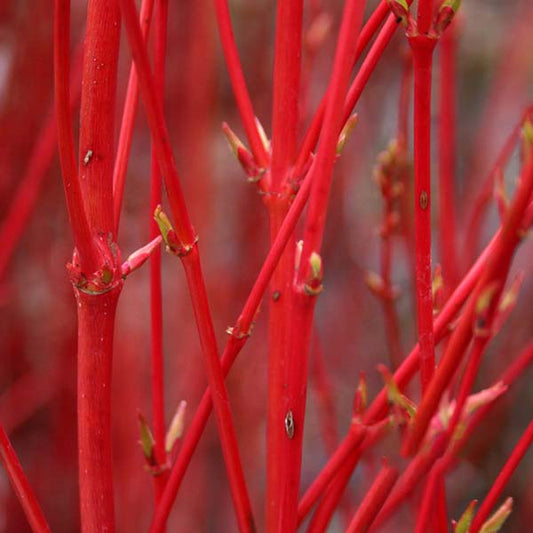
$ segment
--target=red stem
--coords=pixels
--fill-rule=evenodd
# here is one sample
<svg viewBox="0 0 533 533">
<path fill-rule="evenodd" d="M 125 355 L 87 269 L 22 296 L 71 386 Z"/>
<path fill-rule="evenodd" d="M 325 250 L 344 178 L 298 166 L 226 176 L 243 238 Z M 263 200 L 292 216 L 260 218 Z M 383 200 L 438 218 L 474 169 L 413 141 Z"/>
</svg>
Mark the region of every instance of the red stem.
<svg viewBox="0 0 533 533">
<path fill-rule="evenodd" d="M 444 468 L 448 469 L 454 460 L 459 454 L 475 430 L 491 411 L 496 402 L 493 402 L 480 408 L 472 417 L 459 440 L 454 441 L 453 445 L 448 449 L 444 458 Z M 524 372 L 533 362 L 533 341 L 518 355 L 515 361 L 512 362 L 499 379 L 504 385 L 511 386 Z"/>
<path fill-rule="evenodd" d="M 266 532 L 293 531 L 296 519 L 294 511 L 298 495 L 299 465 L 290 453 L 284 422 L 288 407 L 287 389 L 289 356 L 288 349 L 288 330 L 291 326 L 290 303 L 290 287 L 294 273 L 294 262 L 295 246 L 290 238 L 272 278 L 270 293 L 268 396 L 267 431 L 267 480 L 266 503 Z M 295 158 L 298 124 L 298 108 L 301 62 L 301 45 L 303 2 L 299 0 L 291 2 L 278 2 L 274 66 L 272 126 L 272 159 L 269 189 L 265 198 L 270 220 L 270 241 L 274 242 L 290 206 L 290 193 L 283 192 L 291 186 L 287 182 L 291 166 Z"/>
<path fill-rule="evenodd" d="M 56 122 L 54 115 L 49 115 L 39 133 L 26 168 L 15 193 L 4 216 L 0 229 L 0 280 L 3 280 L 8 266 L 14 251 L 23 234 L 40 193 L 42 182 L 50 166 L 57 147 Z"/>
<path fill-rule="evenodd" d="M 81 191 L 80 183 L 78 176 L 71 123 L 71 117 L 69 87 L 69 73 L 70 13 L 70 0 L 55 0 L 54 8 L 54 82 L 57 129 L 59 152 L 66 201 L 75 244 L 83 269 L 90 273 L 96 271 L 100 264 L 100 257 L 90 230 Z"/>
<path fill-rule="evenodd" d="M 408 38 L 413 53 L 414 71 L 414 164 L 415 184 L 414 188 L 415 208 L 415 255 L 418 335 L 421 353 L 421 376 L 422 392 L 425 393 L 434 371 L 435 363 L 433 328 L 433 308 L 431 266 L 431 149 L 430 142 L 431 120 L 431 82 L 433 53 L 437 40 L 426 35 L 416 34 Z M 419 18 L 424 13 L 423 9 L 429 2 L 419 4 Z"/>
<path fill-rule="evenodd" d="M 419 0 L 418 4 L 417 17 L 417 27 L 419 32 L 423 35 L 427 35 L 430 29 L 433 16 L 433 0 Z"/>
<path fill-rule="evenodd" d="M 272 152 L 271 171 L 272 189 L 278 191 L 286 177 L 289 166 L 293 163 L 295 158 L 298 126 L 299 121 L 298 110 L 300 83 L 303 0 L 296 0 L 291 2 L 283 1 L 277 3 L 276 33 L 273 80 L 272 142 Z"/>
<path fill-rule="evenodd" d="M 244 345 L 250 333 L 250 329 L 260 303 L 288 240 L 291 235 L 308 198 L 311 183 L 308 175 L 304 181 L 282 225 L 243 308 L 224 351 L 221 362 L 224 374 L 228 373 L 236 357 Z M 168 516 L 170 509 L 179 489 L 184 475 L 197 444 L 204 429 L 211 411 L 212 403 L 209 388 L 204 394 L 195 416 L 185 436 L 178 456 L 172 468 L 169 480 L 160 504 L 157 509 L 150 532 L 160 531 Z"/>
<path fill-rule="evenodd" d="M 164 181 L 178 239 L 184 247 L 192 246 L 196 239 L 196 234 L 190 221 L 174 160 L 167 128 L 151 71 L 144 41 L 138 19 L 138 15 L 133 0 L 119 0 L 120 5 L 131 51 L 137 71 L 139 84 L 152 136 L 153 147 L 157 156 L 160 171 Z"/>
<path fill-rule="evenodd" d="M 422 501 L 419 508 L 416 526 L 415 533 L 423 533 L 433 530 L 433 523 L 436 504 L 436 500 L 439 481 L 439 477 L 443 477 L 438 466 L 438 462 L 433 468 L 427 479 L 427 481 L 423 491 Z"/>
<path fill-rule="evenodd" d="M 328 525 L 337 506 L 340 501 L 345 488 L 348 483 L 353 471 L 361 458 L 362 452 L 361 447 L 355 449 L 345 462 L 342 468 L 330 484 L 311 520 L 307 533 L 320 533 L 327 531 Z"/>
<path fill-rule="evenodd" d="M 469 531 L 472 533 L 477 533 L 483 525 L 496 503 L 506 485 L 523 457 L 528 450 L 533 440 L 533 422 L 532 420 L 514 448 L 505 464 L 497 477 L 483 502 L 479 508 L 473 520 Z"/>
<path fill-rule="evenodd" d="M 282 471 L 287 474 L 280 499 L 282 507 L 282 521 L 277 526 L 279 531 L 293 531 L 296 526 L 296 513 L 300 475 L 306 398 L 308 354 L 312 325 L 313 315 L 316 299 L 309 291 L 310 284 L 316 289 L 321 287 L 321 266 L 312 268 L 310 256 L 318 254 L 321 247 L 338 137 L 342 124 L 343 105 L 345 93 L 348 87 L 350 72 L 349 67 L 353 62 L 358 34 L 362 21 L 365 4 L 364 0 L 352 0 L 347 3 L 343 12 L 342 21 L 329 89 L 322 134 L 316 160 L 310 172 L 312 181 L 309 208 L 304 231 L 304 242 L 300 260 L 300 264 L 291 296 L 291 325 L 287 344 L 291 354 L 287 370 L 286 404 L 284 406 L 284 419 L 276 419 L 278 431 L 286 430 L 282 440 L 283 448 L 283 461 L 286 466 Z M 291 431 L 286 428 L 290 419 Z"/>
<path fill-rule="evenodd" d="M 113 174 L 113 185 L 114 215 L 117 234 L 120 220 L 120 212 L 122 205 L 124 193 L 126 175 L 130 153 L 135 119 L 137 113 L 139 94 L 138 77 L 133 60 L 130 69 L 129 77 L 125 100 Z M 140 24 L 144 40 L 147 40 L 148 35 L 153 12 L 154 0 L 143 0 L 141 5 L 140 14 Z"/>
<path fill-rule="evenodd" d="M 442 437 L 436 439 L 429 450 L 421 450 L 410 462 L 402 473 L 392 492 L 380 511 L 375 524 L 376 531 L 397 509 L 413 491 L 427 474 L 438 458 L 442 456 L 446 445 L 446 439 Z"/>
<path fill-rule="evenodd" d="M 219 358 L 214 329 L 209 308 L 197 245 L 181 259 L 185 272 L 203 354 L 208 383 L 214 399 L 215 414 L 219 436 L 230 483 L 231 491 L 240 531 L 245 532 L 255 532 L 255 525 L 241 463 L 229 400 L 224 380 L 224 376 Z"/>
<path fill-rule="evenodd" d="M 500 233 L 498 233 L 475 263 L 454 292 L 435 321 L 435 336 L 438 342 L 445 334 L 447 327 L 466 299 L 470 295 L 475 284 L 482 273 L 487 260 L 493 253 Z M 347 462 L 334 481 L 333 489 L 328 493 L 327 499 L 319 508 L 315 519 L 319 525 L 327 524 L 340 496 L 357 463 L 357 458 Z M 441 445 L 432 447 L 435 455 L 433 459 L 425 454 L 419 454 L 421 465 L 412 462 L 413 472 L 419 472 L 415 474 L 406 474 L 406 480 L 396 487 L 393 494 L 397 493 L 400 495 L 395 499 L 388 499 L 380 515 L 384 512 L 384 517 L 388 516 L 391 510 L 403 500 L 408 489 L 401 489 L 407 482 L 411 488 L 442 452 Z M 418 343 L 394 374 L 394 380 L 400 389 L 404 388 L 417 371 L 419 363 L 419 346 Z M 375 423 L 383 417 L 388 409 L 387 393 L 384 388 L 374 400 L 365 414 L 364 421 L 367 424 Z M 356 455 L 361 452 L 357 449 Z"/>
<path fill-rule="evenodd" d="M 493 198 L 495 178 L 498 172 L 503 170 L 508 161 L 512 155 L 523 125 L 524 120 L 532 113 L 533 109 L 529 106 L 522 114 L 520 120 L 515 126 L 507 138 L 500 151 L 478 194 L 473 203 L 470 216 L 466 226 L 466 232 L 464 250 L 475 251 L 477 248 L 484 214 L 489 203 Z"/>
<path fill-rule="evenodd" d="M 0 418 L 4 429 L 7 434 L 11 434 L 30 419 L 39 409 L 48 404 L 59 393 L 58 380 L 54 371 L 47 370 L 46 375 L 39 374 L 32 372 L 27 373 L 20 377 L 9 386 L 0 396 Z"/>
<path fill-rule="evenodd" d="M 390 15 L 387 21 L 379 33 L 358 72 L 348 92 L 344 111 L 345 120 L 349 117 L 356 103 L 374 68 L 398 26 L 394 16 Z M 295 175 L 298 176 L 307 163 L 310 154 L 314 149 L 321 134 L 328 95 L 326 92 L 313 118 L 302 143 L 295 166 Z M 356 44 L 355 54 L 353 64 L 357 62 L 376 31 L 389 12 L 387 2 L 382 2 L 375 11 L 362 29 Z"/>
<path fill-rule="evenodd" d="M 422 440 L 432 416 L 437 408 L 442 395 L 465 353 L 465 348 L 471 337 L 475 306 L 481 290 L 486 286 L 507 268 L 516 247 L 520 241 L 520 230 L 523 217 L 530 200 L 533 187 L 533 163 L 530 162 L 524 170 L 513 202 L 509 209 L 493 253 L 490 257 L 457 327 L 453 333 L 445 351 L 438 369 L 425 394 L 417 411 L 413 424 L 412 429 L 408 434 L 403 447 L 403 453 L 410 454 L 415 452 Z"/>
<path fill-rule="evenodd" d="M 357 447 L 362 443 L 367 431 L 365 427 L 357 424 L 353 424 L 345 438 L 334 453 L 332 453 L 327 463 L 302 497 L 298 505 L 298 524 L 299 526 L 327 487 L 334 478 L 337 473 Z"/>
<path fill-rule="evenodd" d="M 80 115 L 79 161 L 79 179 L 88 221 L 92 231 L 100 235 L 114 235 L 115 227 L 113 212 L 113 185 L 112 181 L 114 148 L 115 102 L 118 57 L 120 37 L 120 13 L 117 0 L 91 0 L 88 5 Z"/>
<path fill-rule="evenodd" d="M 403 351 L 401 341 L 401 337 L 399 319 L 396 309 L 395 300 L 392 295 L 394 290 L 391 279 L 391 268 L 393 247 L 392 236 L 392 231 L 388 229 L 390 221 L 394 215 L 396 199 L 392 198 L 389 191 L 388 193 L 382 193 L 383 207 L 383 211 L 381 227 L 381 276 L 383 281 L 385 296 L 381 297 L 381 302 L 383 309 L 385 321 L 385 331 L 390 361 L 393 369 L 398 368 L 403 358 Z"/>
<path fill-rule="evenodd" d="M 174 161 L 164 118 L 155 86 L 141 32 L 134 3 L 130 0 L 119 0 L 131 50 L 138 72 L 140 86 L 152 135 L 152 139 L 160 170 L 164 179 L 171 209 L 176 226 L 176 234 L 185 253 L 182 260 L 186 275 L 204 358 L 204 363 L 210 389 L 213 393 L 215 412 L 222 449 L 228 473 L 233 500 L 241 532 L 253 530 L 253 519 L 248 495 L 240 462 L 234 427 L 222 370 L 218 354 L 197 247 L 194 229 L 190 221 Z"/>
<path fill-rule="evenodd" d="M 437 481 L 436 482 L 436 492 L 437 506 L 434 515 L 434 520 L 433 522 L 436 533 L 448 533 L 448 526 L 449 522 L 446 495 L 446 487 L 444 475 L 439 472 Z"/>
<path fill-rule="evenodd" d="M 182 260 L 186 275 L 204 358 L 204 363 L 210 389 L 213 393 L 215 414 L 234 504 L 241 532 L 253 530 L 253 519 L 248 495 L 240 462 L 234 427 L 221 365 L 218 354 L 197 247 L 194 229 L 190 221 L 174 161 L 164 118 L 150 68 L 133 0 L 119 0 L 131 50 L 138 72 L 140 86 L 152 135 L 152 139 L 160 170 L 165 183 L 172 214 L 176 225 L 176 235 L 183 249 Z"/>
<path fill-rule="evenodd" d="M 347 533 L 365 533 L 369 529 L 383 504 L 386 500 L 396 481 L 398 476 L 398 471 L 384 462 L 383 466 L 356 512 L 347 530 Z"/>
<path fill-rule="evenodd" d="M 411 462 L 402 475 L 393 492 L 383 507 L 379 515 L 378 524 L 382 525 L 408 496 L 412 493 L 422 478 L 441 454 L 449 440 L 448 436 L 442 435 L 434 444 L 430 452 L 420 452 Z M 463 432 L 460 439 L 452 442 L 451 446 L 447 448 L 445 453 L 434 468 L 438 467 L 443 475 L 452 465 L 455 459 L 468 441 L 481 421 L 489 414 L 497 402 L 493 401 L 476 411 Z M 530 343 L 504 373 L 499 380 L 510 387 L 515 381 L 533 361 L 533 343 Z M 428 492 L 424 490 L 424 497 L 432 497 Z"/>
<path fill-rule="evenodd" d="M 0 423 L 0 457 L 14 490 L 28 520 L 31 528 L 34 533 L 49 533 L 50 529 L 41 508 L 31 487 L 28 481 L 18 458 L 2 425 Z"/>
<path fill-rule="evenodd" d="M 312 519 L 309 530 L 317 533 L 325 530 L 335 510 L 339 504 L 352 474 L 364 452 L 372 447 L 386 432 L 388 421 L 384 421 L 372 427 L 361 426 L 366 433 L 359 446 L 354 448 L 345 458 L 343 462 L 335 472 L 331 472 L 328 462 L 313 484 L 314 488 L 309 496 L 305 495 L 302 499 L 302 506 L 298 521 L 302 521 L 321 495 L 322 499 Z M 350 431 L 341 444 L 338 449 L 344 448 L 345 442 L 351 440 L 351 427 Z M 337 451 L 333 456 L 337 457 Z M 305 499 L 305 508 L 303 505 Z"/>
<path fill-rule="evenodd" d="M 257 164 L 261 168 L 267 168 L 269 161 L 269 157 L 259 135 L 255 121 L 255 116 L 240 63 L 232 29 L 231 20 L 227 0 L 215 0 L 216 15 L 220 37 L 228 71 L 239 111 L 253 155 Z"/>
<path fill-rule="evenodd" d="M 152 405 L 154 436 L 154 454 L 157 464 L 161 466 L 166 465 L 165 436 L 166 432 L 165 417 L 164 386 L 163 333 L 161 271 L 161 250 L 159 246 L 152 254 L 150 264 L 150 298 L 151 320 L 151 351 Z M 156 7 L 154 53 L 155 60 L 154 77 L 157 92 L 161 100 L 161 106 L 164 100 L 165 68 L 168 12 L 168 0 L 158 0 Z M 150 214 L 154 213 L 157 206 L 161 204 L 161 179 L 155 153 L 152 153 L 150 203 Z M 168 478 L 168 471 L 154 477 L 155 499 L 156 505 L 160 500 Z M 160 233 L 158 226 L 154 218 L 150 215 L 150 239 L 156 238 Z"/>
<path fill-rule="evenodd" d="M 336 420 L 335 395 L 335 389 L 328 373 L 326 362 L 326 356 L 316 327 L 313 334 L 311 356 L 311 366 L 310 370 L 311 378 L 311 385 L 314 390 L 317 404 L 318 404 L 322 438 L 326 452 L 329 456 L 333 454 L 339 441 L 338 425 Z"/>
<path fill-rule="evenodd" d="M 110 427 L 111 378 L 114 322 L 117 302 L 121 287 L 121 283 L 109 291 L 96 295 L 75 290 L 78 310 L 78 429 L 79 475 L 81 513 L 81 530 L 85 533 L 95 533 L 106 530 L 112 533 L 115 529 L 114 518 L 111 433 Z"/>
<path fill-rule="evenodd" d="M 362 20 L 365 5 L 364 1 L 352 0 L 347 2 L 343 13 L 337 48 L 334 61 L 333 70 L 327 93 L 327 101 L 321 135 L 315 163 L 310 172 L 313 177 L 312 189 L 304 232 L 304 242 L 296 284 L 301 290 L 311 274 L 311 266 L 308 260 L 313 252 L 318 253 L 321 248 L 333 171 L 333 166 L 336 156 L 336 146 L 343 122 L 343 105 L 349 82 L 350 70 L 345 66 L 353 64 L 356 50 L 352 43 L 357 39 Z"/>
</svg>

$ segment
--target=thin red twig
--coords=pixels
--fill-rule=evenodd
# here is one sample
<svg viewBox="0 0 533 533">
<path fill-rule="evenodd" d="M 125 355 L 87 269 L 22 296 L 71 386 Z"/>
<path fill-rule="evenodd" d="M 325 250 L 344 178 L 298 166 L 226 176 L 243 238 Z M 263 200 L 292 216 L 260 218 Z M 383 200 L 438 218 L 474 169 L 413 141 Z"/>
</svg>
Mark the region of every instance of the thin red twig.
<svg viewBox="0 0 533 533">
<path fill-rule="evenodd" d="M 24 472 L 22 467 L 5 431 L 3 426 L 0 423 L 0 457 L 14 490 L 34 533 L 49 533 L 50 529 L 42 510 Z"/>
<path fill-rule="evenodd" d="M 493 484 L 487 495 L 480 506 L 474 518 L 469 531 L 472 533 L 478 533 L 487 518 L 492 510 L 506 485 L 533 441 L 533 421 L 531 421 L 518 442 L 512 451 Z"/>
</svg>

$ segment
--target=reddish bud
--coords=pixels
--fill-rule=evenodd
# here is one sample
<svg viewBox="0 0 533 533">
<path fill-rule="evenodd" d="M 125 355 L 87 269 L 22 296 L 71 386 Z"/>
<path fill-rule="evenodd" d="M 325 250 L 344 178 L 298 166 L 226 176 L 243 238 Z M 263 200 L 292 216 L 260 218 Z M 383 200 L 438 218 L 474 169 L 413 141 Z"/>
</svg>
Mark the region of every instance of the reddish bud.
<svg viewBox="0 0 533 533">
<path fill-rule="evenodd" d="M 125 277 L 135 270 L 141 267 L 148 259 L 152 254 L 157 247 L 161 244 L 162 240 L 162 236 L 158 236 L 146 245 L 132 253 L 122 265 L 121 269 L 123 278 Z"/>
</svg>

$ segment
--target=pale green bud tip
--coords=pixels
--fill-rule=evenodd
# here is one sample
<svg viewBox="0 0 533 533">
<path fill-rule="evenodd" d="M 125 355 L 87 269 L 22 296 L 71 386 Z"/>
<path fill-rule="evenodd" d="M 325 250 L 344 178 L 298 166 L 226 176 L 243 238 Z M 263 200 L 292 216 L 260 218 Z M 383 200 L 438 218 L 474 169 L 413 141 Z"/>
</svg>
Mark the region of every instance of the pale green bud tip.
<svg viewBox="0 0 533 533">
<path fill-rule="evenodd" d="M 447 7 L 451 8 L 454 12 L 455 13 L 457 12 L 460 6 L 461 2 L 461 0 L 445 0 L 441 6 L 441 9 L 445 7 Z"/>
<path fill-rule="evenodd" d="M 400 391 L 389 371 L 384 365 L 379 365 L 378 368 L 384 379 L 387 392 L 387 397 L 390 403 L 396 405 L 405 410 L 411 419 L 416 415 L 416 405 Z"/>
<path fill-rule="evenodd" d="M 514 307 L 516 303 L 519 293 L 521 287 L 525 278 L 525 271 L 520 271 L 515 278 L 512 283 L 510 288 L 505 292 L 500 303 L 499 307 L 500 311 L 506 311 Z"/>
<path fill-rule="evenodd" d="M 398 20 L 400 22 L 405 25 L 407 24 L 409 13 L 409 7 L 406 0 L 387 0 L 390 9 L 393 14 Z"/>
<path fill-rule="evenodd" d="M 444 285 L 444 280 L 442 275 L 442 271 L 440 266 L 437 266 L 435 270 L 434 277 L 432 283 L 432 291 L 433 297 L 441 290 L 443 289 Z"/>
<path fill-rule="evenodd" d="M 512 511 L 513 502 L 513 498 L 509 497 L 505 501 L 495 513 L 485 522 L 480 531 L 480 533 L 495 533 L 499 531 Z"/>
<path fill-rule="evenodd" d="M 309 258 L 309 262 L 311 269 L 312 273 L 312 277 L 315 279 L 319 279 L 321 275 L 322 267 L 322 260 L 320 255 L 316 252 L 312 252 Z"/>
<path fill-rule="evenodd" d="M 270 142 L 262 125 L 260 121 L 257 117 L 255 117 L 255 121 L 258 132 L 262 143 L 264 147 L 266 152 L 270 152 Z"/>
<path fill-rule="evenodd" d="M 162 210 L 161 206 L 159 204 L 154 211 L 154 218 L 159 228 L 165 243 L 168 243 L 168 235 L 170 231 L 173 231 L 173 228 L 169 218 Z"/>
<path fill-rule="evenodd" d="M 468 533 L 474 514 L 475 508 L 477 504 L 477 500 L 473 500 L 468 506 L 461 516 L 458 522 L 454 526 L 454 533 Z"/>
<path fill-rule="evenodd" d="M 482 291 L 476 302 L 475 310 L 477 314 L 481 314 L 486 311 L 489 307 L 495 294 L 496 290 L 496 285 L 491 284 Z"/>
<path fill-rule="evenodd" d="M 235 156 L 238 156 L 238 149 L 240 148 L 245 149 L 245 146 L 239 138 L 233 131 L 225 121 L 222 125 L 222 130 L 231 149 Z"/>
<path fill-rule="evenodd" d="M 522 126 L 522 134 L 524 139 L 528 144 L 530 147 L 532 143 L 533 145 L 533 124 L 529 118 L 527 118 L 524 122 Z"/>
<path fill-rule="evenodd" d="M 140 442 L 143 452 L 144 456 L 148 459 L 152 458 L 153 449 L 155 445 L 155 441 L 152 434 L 147 422 L 143 415 L 139 413 L 138 416 L 140 435 Z"/>
<path fill-rule="evenodd" d="M 344 126 L 339 136 L 337 145 L 336 150 L 337 155 L 340 155 L 343 149 L 348 138 L 355 128 L 357 124 L 358 120 L 358 115 L 355 113 L 349 117 Z"/>
<path fill-rule="evenodd" d="M 360 396 L 361 400 L 362 408 L 365 409 L 367 405 L 367 390 L 366 375 L 362 372 L 359 379 L 358 389 Z"/>
<path fill-rule="evenodd" d="M 175 413 L 168 430 L 166 435 L 165 442 L 165 449 L 167 453 L 171 452 L 177 440 L 180 439 L 183 433 L 184 425 L 185 413 L 187 405 L 186 401 L 181 401 Z"/>
</svg>

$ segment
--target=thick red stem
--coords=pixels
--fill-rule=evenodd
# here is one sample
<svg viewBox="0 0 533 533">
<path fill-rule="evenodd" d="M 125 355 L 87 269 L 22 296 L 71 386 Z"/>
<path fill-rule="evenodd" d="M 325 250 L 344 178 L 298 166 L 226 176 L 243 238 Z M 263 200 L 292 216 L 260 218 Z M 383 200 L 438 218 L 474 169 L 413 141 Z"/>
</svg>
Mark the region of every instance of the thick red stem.
<svg viewBox="0 0 533 533">
<path fill-rule="evenodd" d="M 114 151 L 115 103 L 118 57 L 120 37 L 120 13 L 117 0 L 91 0 L 88 6 L 80 116 L 79 165 L 79 179 L 88 221 L 93 233 L 104 234 L 106 238 L 110 234 L 114 235 L 115 227 L 113 212 L 113 186 L 112 182 Z"/>
<path fill-rule="evenodd" d="M 54 7 L 54 83 L 57 130 L 60 160 L 63 180 L 63 184 L 74 240 L 81 264 L 84 270 L 90 273 L 95 272 L 100 265 L 100 257 L 90 229 L 79 181 L 71 122 L 71 115 L 69 87 L 69 68 L 70 54 L 69 50 L 70 34 L 70 0 L 55 0 Z"/>
<path fill-rule="evenodd" d="M 419 32 L 423 35 L 427 35 L 430 29 L 433 16 L 433 0 L 419 0 L 418 4 L 417 17 L 417 28 Z"/>
<path fill-rule="evenodd" d="M 415 183 L 414 187 L 416 276 L 417 316 L 418 333 L 421 355 L 421 385 L 424 393 L 433 374 L 435 365 L 433 326 L 433 308 L 431 266 L 431 147 L 430 142 L 431 120 L 431 88 L 432 60 L 436 39 L 428 36 L 417 34 L 408 38 L 413 53 L 414 71 L 414 161 Z M 418 8 L 420 13 L 424 4 Z"/>
<path fill-rule="evenodd" d="M 272 276 L 270 294 L 268 396 L 267 433 L 267 467 L 266 532 L 289 531 L 295 529 L 296 517 L 295 509 L 298 495 L 300 463 L 290 452 L 295 448 L 288 443 L 284 420 L 288 412 L 289 372 L 288 330 L 292 325 L 290 288 L 294 273 L 295 245 L 290 239 Z M 279 1 L 277 5 L 276 35 L 274 64 L 272 130 L 272 160 L 268 195 L 265 200 L 270 219 L 270 241 L 274 242 L 290 206 L 291 198 L 285 191 L 291 187 L 286 183 L 295 157 L 299 116 L 298 109 L 301 62 L 301 43 L 303 4 L 302 0 L 290 2 Z"/>
<path fill-rule="evenodd" d="M 110 423 L 111 381 L 114 324 L 116 306 L 121 287 L 120 283 L 107 292 L 100 294 L 89 294 L 77 289 L 75 290 L 78 314 L 78 427 L 79 473 L 81 516 L 81 530 L 85 533 L 94 533 L 105 531 L 112 533 L 115 529 L 114 518 L 111 431 Z"/>
</svg>

